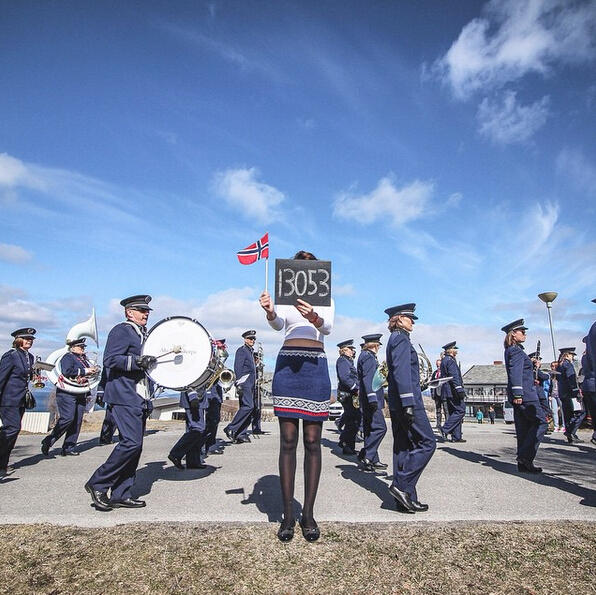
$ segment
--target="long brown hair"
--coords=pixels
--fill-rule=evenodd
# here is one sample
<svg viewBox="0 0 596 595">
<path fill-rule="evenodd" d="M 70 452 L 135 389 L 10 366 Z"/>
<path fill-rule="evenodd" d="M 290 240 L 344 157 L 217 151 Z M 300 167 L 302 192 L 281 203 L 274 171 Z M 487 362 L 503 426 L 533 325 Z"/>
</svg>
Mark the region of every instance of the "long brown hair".
<svg viewBox="0 0 596 595">
<path fill-rule="evenodd" d="M 17 348 L 22 348 L 23 345 L 25 340 L 24 339 L 23 337 L 18 337 L 16 338 L 15 338 L 12 344 L 12 347 L 16 349 Z"/>
</svg>

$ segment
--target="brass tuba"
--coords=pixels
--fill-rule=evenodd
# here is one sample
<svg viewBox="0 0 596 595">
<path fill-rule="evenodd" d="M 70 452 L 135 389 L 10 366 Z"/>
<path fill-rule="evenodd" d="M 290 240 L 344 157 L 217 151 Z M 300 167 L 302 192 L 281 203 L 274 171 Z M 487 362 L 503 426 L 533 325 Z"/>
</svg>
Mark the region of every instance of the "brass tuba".
<svg viewBox="0 0 596 595">
<path fill-rule="evenodd" d="M 77 394 L 83 394 L 88 392 L 95 388 L 99 383 L 101 374 L 101 369 L 94 375 L 80 379 L 80 382 L 63 377 L 60 365 L 61 359 L 68 351 L 68 345 L 63 348 L 56 350 L 49 355 L 46 362 L 38 362 L 40 369 L 49 369 L 47 376 L 50 381 L 70 393 Z M 95 313 L 94 308 L 89 319 L 73 326 L 68 333 L 66 338 L 66 342 L 85 337 L 92 338 L 98 346 L 98 337 Z"/>
</svg>

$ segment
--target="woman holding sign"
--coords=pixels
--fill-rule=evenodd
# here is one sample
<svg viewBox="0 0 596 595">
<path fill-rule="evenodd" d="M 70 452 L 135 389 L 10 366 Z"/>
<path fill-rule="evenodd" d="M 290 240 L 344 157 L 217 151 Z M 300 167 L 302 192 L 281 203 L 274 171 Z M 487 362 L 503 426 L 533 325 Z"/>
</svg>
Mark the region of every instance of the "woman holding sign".
<svg viewBox="0 0 596 595">
<path fill-rule="evenodd" d="M 320 536 L 320 531 L 314 518 L 313 511 L 321 470 L 321 441 L 322 424 L 328 417 L 331 387 L 326 357 L 322 339 L 331 332 L 334 319 L 334 304 L 329 296 L 329 306 L 317 306 L 316 312 L 309 302 L 297 298 L 294 305 L 274 305 L 266 289 L 260 297 L 260 305 L 265 311 L 270 326 L 277 331 L 285 329 L 285 340 L 277 358 L 272 388 L 275 415 L 279 418 L 280 434 L 279 470 L 284 511 L 284 516 L 277 534 L 280 540 L 285 542 L 293 539 L 295 522 L 293 507 L 299 420 L 303 419 L 305 494 L 300 524 L 304 538 L 308 541 L 316 541 Z M 293 260 L 318 260 L 309 252 L 299 251 Z"/>
</svg>

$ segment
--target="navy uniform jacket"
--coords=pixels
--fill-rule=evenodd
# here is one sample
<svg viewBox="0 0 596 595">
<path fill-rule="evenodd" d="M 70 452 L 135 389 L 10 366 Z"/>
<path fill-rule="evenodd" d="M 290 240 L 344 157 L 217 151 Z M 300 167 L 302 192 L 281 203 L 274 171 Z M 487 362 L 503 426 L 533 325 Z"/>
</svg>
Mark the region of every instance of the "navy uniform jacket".
<svg viewBox="0 0 596 595">
<path fill-rule="evenodd" d="M 378 367 L 378 360 L 374 353 L 368 350 L 362 350 L 358 358 L 357 365 L 357 370 L 359 381 L 359 396 L 360 404 L 371 403 L 377 402 L 380 409 L 383 407 L 383 389 L 379 388 L 375 393 L 372 388 L 372 382 L 376 371 Z"/>
<path fill-rule="evenodd" d="M 28 387 L 28 383 L 32 376 L 32 367 L 35 360 L 33 355 L 21 349 L 12 349 L 4 353 L 0 361 L 0 406 L 11 407 L 20 407 L 24 406 L 24 399 L 26 391 Z"/>
<path fill-rule="evenodd" d="M 594 371 L 591 367 L 590 359 L 586 352 L 582 357 L 581 362 L 582 372 L 584 379 L 580 387 L 582 391 L 596 393 L 596 380 Z"/>
<path fill-rule="evenodd" d="M 390 410 L 399 410 L 406 407 L 414 406 L 415 401 L 422 402 L 422 395 L 420 387 L 420 376 L 418 356 L 410 341 L 408 332 L 400 330 L 394 330 L 389 339 L 386 350 L 386 359 L 388 367 L 388 402 Z"/>
<path fill-rule="evenodd" d="M 465 399 L 466 395 L 460 370 L 454 357 L 446 354 L 441 361 L 440 369 L 442 377 L 446 377 L 451 376 L 453 379 L 441 386 L 441 396 L 443 400 L 448 399 L 458 398 L 462 400 Z"/>
<path fill-rule="evenodd" d="M 212 387 L 205 392 L 205 396 L 209 401 L 216 400 L 223 404 L 223 389 L 220 383 L 216 382 Z"/>
<path fill-rule="evenodd" d="M 505 349 L 504 360 L 508 378 L 507 393 L 509 402 L 512 403 L 514 398 L 522 398 L 524 403 L 535 402 L 539 400 L 534 381 L 534 374 L 533 365 L 531 360 L 520 345 L 513 344 Z"/>
<path fill-rule="evenodd" d="M 596 392 L 596 321 L 592 326 L 588 334 L 586 342 L 586 354 L 588 361 L 588 367 L 587 365 L 588 373 L 584 372 L 585 378 L 590 380 L 589 386 L 593 387 L 584 389 L 588 391 Z"/>
<path fill-rule="evenodd" d="M 561 374 L 557 377 L 558 381 L 559 397 L 563 399 L 577 398 L 579 393 L 579 389 L 577 385 L 577 377 L 573 364 L 567 360 L 565 360 L 559 364 L 558 370 Z"/>
<path fill-rule="evenodd" d="M 536 372 L 536 376 L 538 380 L 538 384 L 536 386 L 536 390 L 539 400 L 544 408 L 549 412 L 550 408 L 548 401 L 548 398 L 545 392 L 544 387 L 544 382 L 550 378 L 549 374 L 546 373 L 539 368 Z"/>
<path fill-rule="evenodd" d="M 136 357 L 141 355 L 142 338 L 143 334 L 140 328 L 131 323 L 124 322 L 115 326 L 108 335 L 104 352 L 103 363 L 104 367 L 108 369 L 104 395 L 104 401 L 109 404 L 142 407 L 144 403 L 143 397 L 137 393 L 136 384 L 144 378 L 144 372 L 135 364 Z"/>
<path fill-rule="evenodd" d="M 356 391 L 358 387 L 358 374 L 352 359 L 342 354 L 339 357 L 336 362 L 336 370 L 338 381 L 338 391 L 352 393 Z"/>
<path fill-rule="evenodd" d="M 88 362 L 82 358 L 80 358 L 71 352 L 67 352 L 60 360 L 60 367 L 63 375 L 70 380 L 76 380 L 77 377 L 85 375 L 85 368 L 90 367 Z M 59 385 L 57 388 L 57 393 L 65 393 L 74 396 L 83 396 L 75 393 L 70 393 L 67 388 L 62 389 Z"/>
<path fill-rule="evenodd" d="M 243 391 L 249 393 L 253 393 L 256 380 L 256 367 L 253 354 L 253 350 L 245 344 L 238 348 L 235 354 L 234 367 L 234 372 L 237 380 L 248 373 L 249 377 L 240 385 Z"/>
</svg>

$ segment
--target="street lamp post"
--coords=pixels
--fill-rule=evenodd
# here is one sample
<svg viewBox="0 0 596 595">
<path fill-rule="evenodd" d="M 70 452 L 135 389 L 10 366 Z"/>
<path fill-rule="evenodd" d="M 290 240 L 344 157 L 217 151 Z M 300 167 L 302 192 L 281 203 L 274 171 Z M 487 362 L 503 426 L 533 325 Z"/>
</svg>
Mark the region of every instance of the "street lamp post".
<svg viewBox="0 0 596 595">
<path fill-rule="evenodd" d="M 539 299 L 541 299 L 546 305 L 547 309 L 550 328 L 551 338 L 554 360 L 557 359 L 555 342 L 554 337 L 552 319 L 551 310 L 552 306 L 552 302 L 554 301 L 558 294 L 557 292 L 545 292 L 538 295 Z"/>
</svg>

